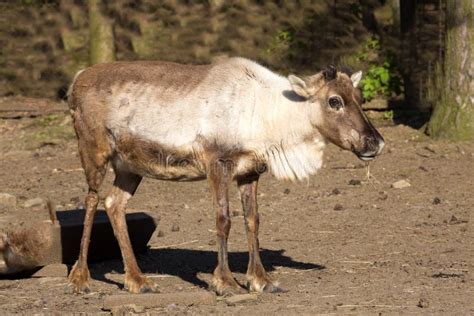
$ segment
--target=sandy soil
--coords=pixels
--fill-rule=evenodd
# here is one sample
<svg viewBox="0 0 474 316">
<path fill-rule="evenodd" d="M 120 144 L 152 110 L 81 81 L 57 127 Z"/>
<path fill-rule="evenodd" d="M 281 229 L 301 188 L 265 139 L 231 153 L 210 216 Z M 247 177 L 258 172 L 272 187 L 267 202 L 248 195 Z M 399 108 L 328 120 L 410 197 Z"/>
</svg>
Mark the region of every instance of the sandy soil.
<svg viewBox="0 0 474 316">
<path fill-rule="evenodd" d="M 308 314 L 327 313 L 345 314 L 408 313 L 465 315 L 474 313 L 474 286 L 471 274 L 474 266 L 473 237 L 471 214 L 473 210 L 474 144 L 432 141 L 418 131 L 402 125 L 380 127 L 387 144 L 384 154 L 371 165 L 371 178 L 367 181 L 366 167 L 351 154 L 329 145 L 321 172 L 304 183 L 279 182 L 267 175 L 261 179 L 259 199 L 261 218 L 261 248 L 264 265 L 288 292 L 260 295 L 257 300 L 230 306 L 221 300 L 211 306 L 190 306 L 170 305 L 165 308 L 144 311 L 173 314 L 246 313 Z M 146 179 L 129 204 L 130 208 L 144 210 L 161 217 L 157 230 L 151 240 L 149 253 L 139 256 L 139 262 L 144 271 L 158 283 L 163 293 L 184 292 L 206 287 L 216 262 L 214 228 L 214 213 L 210 206 L 210 195 L 206 182 L 188 183 L 159 182 Z M 10 219 L 27 216 L 33 218 L 43 211 L 22 207 L 25 201 L 32 198 L 49 196 L 58 209 L 70 209 L 81 206 L 86 189 L 70 121 L 67 116 L 58 116 L 0 121 L 0 192 L 14 194 L 18 200 L 18 207 L 0 207 L 0 218 L 4 224 Z M 63 278 L 29 278 L 0 280 L 0 313 L 101 312 L 102 300 L 106 295 L 122 293 L 123 269 L 120 259 L 90 264 L 93 279 L 91 295 L 64 294 L 67 280 Z M 247 262 L 245 234 L 237 189 L 232 190 L 233 223 L 230 240 L 230 265 L 238 280 L 243 283 Z M 412 187 L 401 189 L 391 188 L 391 184 L 402 179 L 407 180 Z M 109 171 L 103 193 L 104 197 L 114 174 Z"/>
</svg>

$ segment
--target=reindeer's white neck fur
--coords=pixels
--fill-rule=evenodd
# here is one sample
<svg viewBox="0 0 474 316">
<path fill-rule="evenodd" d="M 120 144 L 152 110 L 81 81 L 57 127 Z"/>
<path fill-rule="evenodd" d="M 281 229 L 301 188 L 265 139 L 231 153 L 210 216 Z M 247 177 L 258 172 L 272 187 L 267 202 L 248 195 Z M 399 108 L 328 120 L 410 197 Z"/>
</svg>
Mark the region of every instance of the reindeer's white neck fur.
<svg viewBox="0 0 474 316">
<path fill-rule="evenodd" d="M 244 125 L 240 130 L 248 136 L 247 141 L 256 140 L 256 145 L 253 150 L 264 157 L 270 168 L 270 172 L 279 179 L 300 180 L 312 175 L 321 167 L 323 150 L 325 143 L 321 135 L 315 130 L 313 125 L 318 118 L 318 107 L 303 100 L 294 93 L 287 78 L 280 76 L 253 62 L 246 60 L 239 60 L 242 67 L 247 68 L 254 73 L 255 77 L 253 84 L 258 96 L 251 115 L 247 120 L 243 120 Z"/>
<path fill-rule="evenodd" d="M 195 151 L 200 145 L 198 139 L 204 139 L 226 146 L 235 147 L 254 152 L 257 157 L 266 161 L 272 174 L 279 179 L 299 180 L 315 173 L 321 166 L 324 141 L 311 124 L 318 116 L 317 107 L 297 99 L 287 79 L 276 74 L 252 61 L 240 58 L 233 58 L 212 67 L 204 80 L 191 89 L 187 89 L 186 82 L 179 83 L 186 93 L 176 89 L 170 89 L 165 85 L 141 85 L 131 82 L 113 89 L 109 102 L 112 106 L 110 113 L 108 125 L 114 134 L 128 132 L 163 145 L 188 151 Z"/>
</svg>

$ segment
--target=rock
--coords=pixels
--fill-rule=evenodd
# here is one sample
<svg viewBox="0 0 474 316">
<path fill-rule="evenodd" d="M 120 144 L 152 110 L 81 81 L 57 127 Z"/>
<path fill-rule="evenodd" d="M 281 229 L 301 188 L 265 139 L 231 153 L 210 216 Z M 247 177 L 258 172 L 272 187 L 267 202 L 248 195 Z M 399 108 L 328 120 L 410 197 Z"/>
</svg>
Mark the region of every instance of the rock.
<svg viewBox="0 0 474 316">
<path fill-rule="evenodd" d="M 2 205 L 12 207 L 16 205 L 17 201 L 16 197 L 14 195 L 7 193 L 0 193 L 0 205 Z"/>
<path fill-rule="evenodd" d="M 428 169 L 426 167 L 422 166 L 420 166 L 419 169 L 425 172 L 428 172 Z"/>
<path fill-rule="evenodd" d="M 347 183 L 350 185 L 356 186 L 357 185 L 361 185 L 361 181 L 357 179 L 352 179 Z"/>
<path fill-rule="evenodd" d="M 164 237 L 165 235 L 163 231 L 161 230 L 159 230 L 157 234 L 158 237 Z"/>
<path fill-rule="evenodd" d="M 170 305 L 182 305 L 186 306 L 205 305 L 216 305 L 216 295 L 210 292 L 200 290 L 202 291 L 166 293 L 158 293 L 142 294 L 138 295 L 134 294 L 122 294 L 106 296 L 103 301 L 103 310 L 109 310 L 130 305 L 135 305 L 138 307 L 152 308 L 157 307 L 166 307 Z"/>
<path fill-rule="evenodd" d="M 337 211 L 341 211 L 345 208 L 340 204 L 336 204 L 334 207 L 334 210 Z"/>
<path fill-rule="evenodd" d="M 390 109 L 388 100 L 384 98 L 375 98 L 368 102 L 364 103 L 363 105 L 363 109 L 366 110 L 376 110 L 377 112 L 381 110 L 383 110 L 387 111 Z"/>
<path fill-rule="evenodd" d="M 36 272 L 31 276 L 35 277 L 67 277 L 68 275 L 68 269 L 67 265 L 57 263 L 59 264 L 53 264 L 47 265 L 42 268 Z"/>
<path fill-rule="evenodd" d="M 35 300 L 32 304 L 34 307 L 39 308 L 43 307 L 46 303 L 45 300 L 41 299 L 37 299 L 39 300 Z"/>
<path fill-rule="evenodd" d="M 409 187 L 411 187 L 411 185 L 408 181 L 404 180 L 400 180 L 395 182 L 390 186 L 393 188 L 397 189 L 401 189 Z"/>
<path fill-rule="evenodd" d="M 426 300 L 422 298 L 421 298 L 418 303 L 417 306 L 417 307 L 422 308 L 427 308 L 429 305 L 427 301 L 428 300 Z"/>
<path fill-rule="evenodd" d="M 71 198 L 70 197 L 70 202 L 73 203 L 77 204 L 78 203 L 81 201 L 80 197 L 76 196 Z"/>
<path fill-rule="evenodd" d="M 30 200 L 25 201 L 24 206 L 25 208 L 29 208 L 43 205 L 47 202 L 43 199 L 38 197 L 39 198 L 28 199 Z"/>
<path fill-rule="evenodd" d="M 436 154 L 436 152 L 435 148 L 431 145 L 428 145 L 424 147 L 424 149 L 434 154 Z"/>
<path fill-rule="evenodd" d="M 138 306 L 134 304 L 127 304 L 125 305 L 116 307 L 111 309 L 113 315 L 131 315 L 144 313 L 146 309 L 144 306 Z"/>
<path fill-rule="evenodd" d="M 175 223 L 175 224 L 172 225 L 171 230 L 173 232 L 178 232 L 180 229 L 179 225 Z"/>
<path fill-rule="evenodd" d="M 441 199 L 438 197 L 436 197 L 434 198 L 432 203 L 435 205 L 437 205 L 441 203 Z"/>
<path fill-rule="evenodd" d="M 455 215 L 452 215 L 449 221 L 449 224 L 452 225 L 464 223 L 468 222 L 467 221 L 458 219 Z"/>
<path fill-rule="evenodd" d="M 241 294 L 237 295 L 234 295 L 225 299 L 225 302 L 229 305 L 234 305 L 234 304 L 246 302 L 251 301 L 256 301 L 258 298 L 257 294 Z"/>
<path fill-rule="evenodd" d="M 331 193 L 331 195 L 337 195 L 341 194 L 341 192 L 338 188 L 334 188 Z"/>
<path fill-rule="evenodd" d="M 465 155 L 465 152 L 461 147 L 457 146 L 457 150 L 461 155 Z"/>
<path fill-rule="evenodd" d="M 144 313 L 146 309 L 144 306 L 138 306 L 134 304 L 131 304 L 129 305 L 133 312 L 138 313 Z"/>
<path fill-rule="evenodd" d="M 287 188 L 282 192 L 286 195 L 288 195 L 290 193 L 290 189 Z"/>
<path fill-rule="evenodd" d="M 60 227 L 55 225 L 50 221 L 39 221 L 32 224 L 27 224 L 13 225 L 7 229 L 6 233 L 0 233 L 0 256 L 3 260 L 0 266 L 0 275 L 5 275 L 33 269 L 39 267 L 46 265 L 53 262 L 60 262 L 60 257 L 55 254 L 61 254 L 60 246 L 57 252 L 51 251 L 55 246 L 58 234 L 55 229 Z"/>
</svg>

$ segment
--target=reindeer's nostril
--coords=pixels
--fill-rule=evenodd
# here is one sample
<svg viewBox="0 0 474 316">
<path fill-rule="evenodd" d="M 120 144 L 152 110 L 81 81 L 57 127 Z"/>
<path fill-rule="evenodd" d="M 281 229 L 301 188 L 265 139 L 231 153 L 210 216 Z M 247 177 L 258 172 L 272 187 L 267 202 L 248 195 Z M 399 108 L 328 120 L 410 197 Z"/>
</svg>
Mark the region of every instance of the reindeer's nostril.
<svg viewBox="0 0 474 316">
<path fill-rule="evenodd" d="M 368 151 L 375 149 L 378 145 L 378 143 L 377 139 L 371 136 L 367 136 L 369 137 L 365 137 L 364 142 L 365 140 L 365 146 Z"/>
</svg>

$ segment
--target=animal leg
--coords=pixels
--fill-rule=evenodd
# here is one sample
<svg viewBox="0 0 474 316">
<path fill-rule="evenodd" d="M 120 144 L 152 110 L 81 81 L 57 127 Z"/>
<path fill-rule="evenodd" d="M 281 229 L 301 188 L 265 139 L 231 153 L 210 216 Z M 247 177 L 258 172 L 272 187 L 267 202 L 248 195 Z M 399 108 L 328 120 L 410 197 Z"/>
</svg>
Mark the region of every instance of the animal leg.
<svg viewBox="0 0 474 316">
<path fill-rule="evenodd" d="M 257 200 L 257 193 L 258 175 L 253 178 L 242 180 L 238 182 L 245 219 L 245 224 L 248 242 L 249 252 L 249 262 L 246 276 L 249 290 L 257 292 L 275 292 L 279 290 L 277 282 L 273 281 L 265 270 L 262 264 L 259 253 L 259 241 L 258 237 L 259 223 L 259 218 Z"/>
<path fill-rule="evenodd" d="M 88 193 L 85 200 L 86 210 L 83 232 L 81 240 L 80 251 L 78 259 L 74 265 L 69 275 L 69 290 L 75 293 L 86 293 L 90 291 L 89 285 L 90 277 L 87 261 L 91 232 L 94 217 L 99 200 L 98 191 L 104 179 L 108 162 L 106 155 L 100 155 L 98 150 L 87 150 L 90 149 L 95 149 L 95 147 L 88 147 L 83 139 L 79 137 L 79 150 L 89 189 Z M 79 136 L 81 131 L 77 130 Z"/>
<path fill-rule="evenodd" d="M 124 263 L 125 277 L 124 287 L 131 293 L 138 293 L 153 292 L 157 291 L 156 285 L 145 277 L 138 266 L 132 247 L 128 232 L 125 214 L 125 207 L 127 202 L 134 193 L 141 181 L 142 177 L 138 175 L 116 170 L 116 176 L 113 187 L 105 202 L 106 211 L 111 222 L 115 236 L 118 241 Z"/>
<path fill-rule="evenodd" d="M 230 295 L 243 292 L 243 290 L 234 278 L 230 270 L 228 262 L 228 253 L 227 242 L 231 226 L 231 222 L 229 212 L 228 187 L 231 180 L 231 172 L 223 161 L 216 161 L 216 163 L 211 165 L 208 177 L 213 198 L 213 203 L 216 210 L 216 225 L 217 235 L 218 257 L 218 264 L 214 271 L 213 280 L 213 286 L 219 295 Z"/>
</svg>

